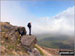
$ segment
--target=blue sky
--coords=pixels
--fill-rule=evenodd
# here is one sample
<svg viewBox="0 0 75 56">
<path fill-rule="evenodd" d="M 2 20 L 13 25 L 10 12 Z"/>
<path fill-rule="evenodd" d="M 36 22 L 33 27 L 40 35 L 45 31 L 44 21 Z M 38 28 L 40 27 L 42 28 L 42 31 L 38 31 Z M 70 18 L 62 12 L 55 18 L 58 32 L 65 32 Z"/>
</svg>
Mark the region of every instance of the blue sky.
<svg viewBox="0 0 75 56">
<path fill-rule="evenodd" d="M 54 16 L 64 10 L 68 8 L 69 7 L 75 6 L 74 5 L 74 1 L 36 1 L 38 2 L 34 1 L 26 1 L 24 2 L 25 1 L 21 2 L 21 5 L 24 9 L 24 6 L 28 6 L 27 7 L 29 11 L 29 12 L 38 17 L 42 17 L 51 16 L 49 17 Z"/>
<path fill-rule="evenodd" d="M 51 32 L 56 33 L 60 33 L 58 32 L 65 33 L 70 33 L 70 32 L 74 33 L 74 2 L 73 0 L 69 0 L 63 1 L 64 0 L 60 1 L 58 0 L 54 1 L 56 0 L 51 1 L 53 0 L 49 1 L 44 1 L 46 0 L 42 1 L 33 0 L 29 1 L 11 1 L 7 0 L 9 1 L 1 1 L 1 21 L 5 22 L 7 21 L 14 25 L 23 26 L 25 26 L 28 32 L 27 23 L 31 21 L 32 23 L 32 33 L 40 34 L 41 33 L 46 33 L 44 32 L 49 33 Z M 61 30 L 63 31 L 60 31 Z"/>
</svg>

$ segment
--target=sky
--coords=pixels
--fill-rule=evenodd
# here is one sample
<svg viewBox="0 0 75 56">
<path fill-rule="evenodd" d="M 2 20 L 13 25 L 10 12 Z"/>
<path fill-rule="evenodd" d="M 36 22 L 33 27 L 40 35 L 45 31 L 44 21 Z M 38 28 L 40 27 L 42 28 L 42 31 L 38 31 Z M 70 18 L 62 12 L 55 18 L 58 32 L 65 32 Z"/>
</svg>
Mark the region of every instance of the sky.
<svg viewBox="0 0 75 56">
<path fill-rule="evenodd" d="M 22 26 L 26 27 L 27 33 L 28 31 L 27 24 L 28 22 L 32 22 L 32 34 L 37 34 L 50 33 L 54 33 L 69 34 L 74 34 L 74 6 L 75 8 L 74 4 L 74 0 L 59 0 L 61 1 L 57 0 L 49 0 L 51 1 L 47 0 L 27 0 L 29 1 L 25 0 L 19 0 L 13 1 L 15 0 L 9 1 L 9 0 L 7 1 L 3 0 L 5 1 L 1 1 L 1 21 L 5 22 L 9 22 L 14 25 Z"/>
</svg>

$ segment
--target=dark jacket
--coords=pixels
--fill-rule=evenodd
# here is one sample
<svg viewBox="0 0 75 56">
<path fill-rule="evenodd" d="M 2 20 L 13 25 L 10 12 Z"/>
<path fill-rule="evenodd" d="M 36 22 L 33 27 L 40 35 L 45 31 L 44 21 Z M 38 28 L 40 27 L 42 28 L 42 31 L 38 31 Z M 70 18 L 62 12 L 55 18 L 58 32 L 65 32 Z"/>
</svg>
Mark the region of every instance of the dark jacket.
<svg viewBox="0 0 75 56">
<path fill-rule="evenodd" d="M 30 29 L 31 27 L 31 23 L 28 23 L 27 27 L 28 26 Z"/>
</svg>

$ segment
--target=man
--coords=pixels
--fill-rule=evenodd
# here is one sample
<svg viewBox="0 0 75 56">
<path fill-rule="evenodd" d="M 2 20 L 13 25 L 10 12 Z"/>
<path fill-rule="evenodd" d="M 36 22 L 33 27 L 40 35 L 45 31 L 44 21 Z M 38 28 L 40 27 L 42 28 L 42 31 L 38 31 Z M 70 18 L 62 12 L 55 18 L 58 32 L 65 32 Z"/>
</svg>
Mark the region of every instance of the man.
<svg viewBox="0 0 75 56">
<path fill-rule="evenodd" d="M 31 22 L 29 22 L 27 26 L 28 26 L 29 30 L 29 35 L 31 35 Z"/>
</svg>

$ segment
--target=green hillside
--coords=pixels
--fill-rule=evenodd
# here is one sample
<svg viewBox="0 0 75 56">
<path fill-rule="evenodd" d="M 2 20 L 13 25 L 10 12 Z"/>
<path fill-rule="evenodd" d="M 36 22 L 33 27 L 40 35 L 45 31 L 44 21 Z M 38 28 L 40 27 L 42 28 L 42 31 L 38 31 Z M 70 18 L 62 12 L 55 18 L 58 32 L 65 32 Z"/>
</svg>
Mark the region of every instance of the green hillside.
<svg viewBox="0 0 75 56">
<path fill-rule="evenodd" d="M 42 36 L 38 38 L 38 44 L 42 46 L 48 47 L 49 48 L 53 48 L 66 49 L 73 49 L 74 47 L 74 41 L 73 38 L 75 37 L 64 36 L 66 35 L 62 36 L 64 35 L 56 36 L 57 35 L 51 36 L 49 38 L 49 34 L 46 38 L 46 34 L 45 36 Z M 42 37 L 43 37 L 43 38 L 42 39 Z"/>
</svg>

